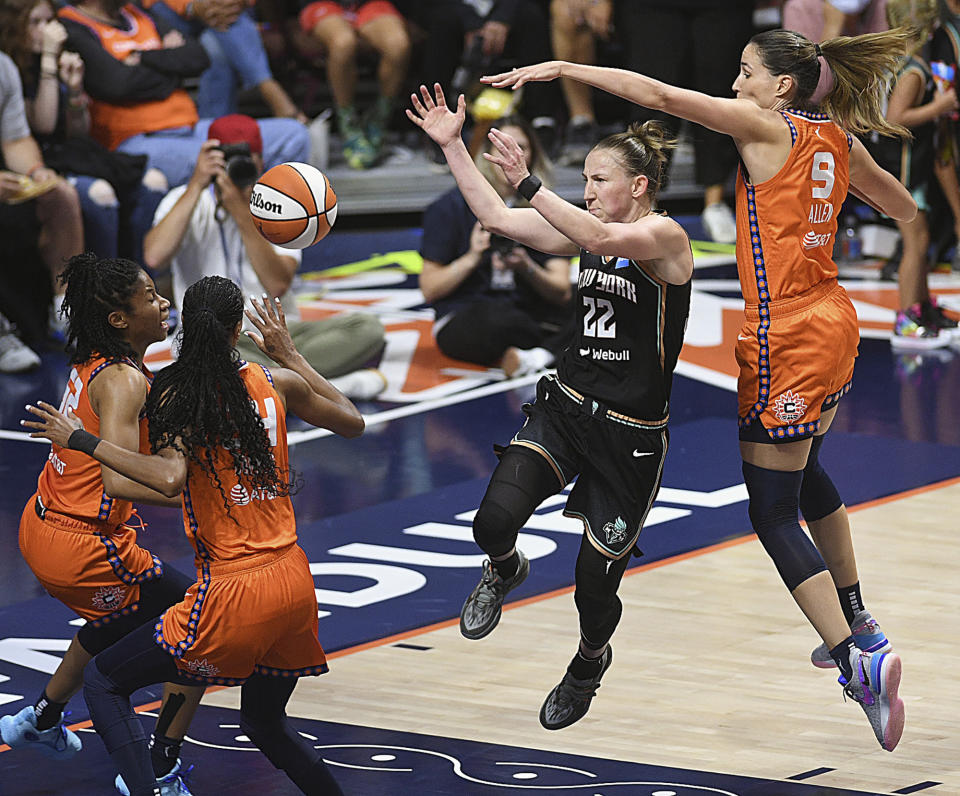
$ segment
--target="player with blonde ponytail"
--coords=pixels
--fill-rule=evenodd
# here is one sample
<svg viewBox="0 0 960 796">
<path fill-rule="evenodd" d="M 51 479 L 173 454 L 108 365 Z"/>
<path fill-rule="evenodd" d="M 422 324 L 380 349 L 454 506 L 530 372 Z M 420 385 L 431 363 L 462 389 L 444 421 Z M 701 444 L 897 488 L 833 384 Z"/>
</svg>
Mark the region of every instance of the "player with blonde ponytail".
<svg viewBox="0 0 960 796">
<path fill-rule="evenodd" d="M 732 137 L 742 158 L 737 183 L 737 261 L 746 314 L 737 342 L 740 447 L 751 522 L 789 591 L 825 643 L 811 655 L 814 665 L 839 667 L 844 691 L 862 706 L 882 747 L 891 752 L 901 738 L 905 711 L 898 692 L 902 662 L 863 604 L 846 509 L 817 456 L 840 399 L 850 387 L 859 338 L 856 311 L 840 284 L 832 253 L 839 211 L 848 191 L 897 221 L 910 221 L 918 211 L 912 196 L 895 177 L 879 167 L 853 133 L 910 134 L 884 117 L 883 103 L 891 78 L 911 36 L 902 29 L 854 37 L 840 37 L 817 44 L 792 31 L 774 30 L 755 35 L 743 50 L 740 71 L 732 86 L 736 99 L 719 98 L 669 85 L 629 71 L 554 61 L 521 68 L 483 79 L 494 86 L 519 88 L 529 82 L 568 78 L 601 88 L 643 106 L 678 116 Z M 813 537 L 814 545 L 798 524 L 801 510 Z"/>
</svg>

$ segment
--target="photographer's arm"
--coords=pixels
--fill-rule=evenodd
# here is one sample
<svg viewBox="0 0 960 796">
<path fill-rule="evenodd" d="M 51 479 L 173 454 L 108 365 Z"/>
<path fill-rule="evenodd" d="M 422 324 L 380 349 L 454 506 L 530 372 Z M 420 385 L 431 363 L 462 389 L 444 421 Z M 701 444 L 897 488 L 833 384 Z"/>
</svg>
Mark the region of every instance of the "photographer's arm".
<svg viewBox="0 0 960 796">
<path fill-rule="evenodd" d="M 190 225 L 191 217 L 202 194 L 218 171 L 223 171 L 223 155 L 217 148 L 219 141 L 212 139 L 203 143 L 194 171 L 184 191 L 167 213 L 147 232 L 144 241 L 143 256 L 145 265 L 151 270 L 161 270 L 167 267 L 170 261 L 176 254 Z"/>
<path fill-rule="evenodd" d="M 543 267 L 538 266 L 527 254 L 528 266 L 521 271 L 523 277 L 547 302 L 560 305 L 564 304 L 572 297 L 572 287 L 570 277 L 571 262 L 569 258 L 563 257 L 552 257 L 546 261 Z"/>
</svg>

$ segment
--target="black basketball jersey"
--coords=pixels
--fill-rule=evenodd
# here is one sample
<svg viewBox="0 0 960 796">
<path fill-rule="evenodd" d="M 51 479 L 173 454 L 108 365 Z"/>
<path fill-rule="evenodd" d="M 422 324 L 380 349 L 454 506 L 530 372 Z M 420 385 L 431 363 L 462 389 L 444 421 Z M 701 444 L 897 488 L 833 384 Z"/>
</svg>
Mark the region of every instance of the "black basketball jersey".
<svg viewBox="0 0 960 796">
<path fill-rule="evenodd" d="M 666 419 L 669 413 L 669 399 L 673 373 L 682 344 L 689 310 L 691 282 L 672 286 L 652 274 L 639 262 L 615 257 L 607 258 L 581 251 L 577 297 L 577 326 L 572 344 L 562 353 L 558 365 L 558 377 L 563 383 L 619 412 L 641 420 L 656 422 Z"/>
</svg>

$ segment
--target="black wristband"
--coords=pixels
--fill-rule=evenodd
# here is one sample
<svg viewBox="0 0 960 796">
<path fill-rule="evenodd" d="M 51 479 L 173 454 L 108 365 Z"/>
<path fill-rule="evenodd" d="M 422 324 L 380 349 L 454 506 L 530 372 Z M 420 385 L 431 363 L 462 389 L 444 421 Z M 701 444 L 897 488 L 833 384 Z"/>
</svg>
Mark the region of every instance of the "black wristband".
<svg viewBox="0 0 960 796">
<path fill-rule="evenodd" d="M 68 439 L 67 447 L 71 449 L 80 451 L 92 457 L 95 449 L 100 441 L 100 438 L 84 429 L 78 429 L 73 431 Z"/>
<path fill-rule="evenodd" d="M 531 201 L 542 185 L 542 180 L 531 174 L 524 178 L 517 186 L 517 193 L 527 201 Z"/>
</svg>

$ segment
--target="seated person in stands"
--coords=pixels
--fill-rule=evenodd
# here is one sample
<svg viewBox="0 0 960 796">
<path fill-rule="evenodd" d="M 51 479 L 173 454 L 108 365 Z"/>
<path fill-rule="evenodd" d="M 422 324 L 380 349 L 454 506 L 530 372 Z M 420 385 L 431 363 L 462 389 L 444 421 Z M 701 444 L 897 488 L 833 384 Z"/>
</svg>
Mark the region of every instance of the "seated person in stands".
<svg viewBox="0 0 960 796">
<path fill-rule="evenodd" d="M 360 400 L 373 398 L 387 386 L 381 372 L 364 366 L 381 352 L 384 345 L 384 327 L 375 315 L 364 313 L 347 313 L 316 321 L 301 321 L 291 285 L 301 261 L 301 251 L 282 248 L 267 241 L 256 228 L 249 210 L 250 193 L 263 168 L 261 132 L 257 120 L 236 113 L 214 121 L 209 130 L 211 138 L 203 143 L 190 182 L 171 190 L 158 207 L 154 225 L 144 240 L 145 265 L 153 271 L 171 267 L 174 303 L 180 308 L 186 288 L 203 277 L 218 275 L 235 281 L 247 295 L 280 297 L 295 345 L 313 367 L 349 397 Z M 237 347 L 243 359 L 270 366 L 270 361 L 246 335 L 240 335 Z M 251 155 L 232 155 L 228 166 L 219 145 L 247 144 Z"/>
<path fill-rule="evenodd" d="M 23 84 L 27 117 L 32 133 L 40 146 L 46 164 L 65 176 L 78 191 L 83 217 L 86 249 L 106 258 L 124 257 L 138 261 L 142 258 L 142 237 L 150 225 L 155 208 L 169 187 L 163 174 L 155 169 L 145 170 L 146 157 L 110 151 L 91 138 L 88 99 L 83 90 L 84 64 L 79 54 L 62 49 L 68 34 L 56 18 L 51 0 L 0 0 L 0 46 L 17 64 Z"/>
<path fill-rule="evenodd" d="M 52 304 L 47 311 L 34 300 L 37 291 L 25 288 L 24 280 L 35 275 L 24 274 L 22 268 L 0 268 L 0 311 L 5 316 L 0 322 L 0 333 L 3 337 L 7 372 L 26 370 L 39 364 L 38 358 L 10 334 L 8 319 L 23 329 L 48 329 L 56 335 L 64 329 L 58 313 L 63 300 L 63 289 L 58 280 L 68 258 L 83 251 L 84 243 L 81 211 L 76 190 L 45 165 L 40 149 L 29 128 L 18 69 L 8 55 L 0 52 L 0 215 L 17 226 L 17 238 L 36 228 L 35 248 L 41 262 L 46 268 L 49 287 L 41 291 L 46 298 L 53 294 Z M 27 199 L 34 187 L 41 188 L 44 183 L 51 184 L 48 189 L 35 195 L 26 205 L 7 204 Z M 4 244 L 4 263 L 19 243 L 5 239 Z"/>
<path fill-rule="evenodd" d="M 217 118 L 237 111 L 237 84 L 244 89 L 256 88 L 274 117 L 293 117 L 304 124 L 308 121 L 304 113 L 299 110 L 285 89 L 272 75 L 265 48 L 248 0 L 143 0 L 142 5 L 186 36 L 197 38 L 208 54 L 211 64 L 200 77 L 196 101 L 199 115 L 204 118 Z"/>
<path fill-rule="evenodd" d="M 322 46 L 326 53 L 326 72 L 335 105 L 339 132 L 343 142 L 343 154 L 349 166 L 356 169 L 370 168 L 378 160 L 390 114 L 400 94 L 404 92 L 411 47 L 403 17 L 388 0 L 305 0 L 299 19 L 302 31 Z M 356 55 L 361 42 L 373 48 L 379 56 L 378 70 L 379 96 L 361 121 L 355 106 L 357 75 Z"/>
<path fill-rule="evenodd" d="M 86 64 L 84 86 L 90 98 L 91 129 L 93 137 L 109 148 L 148 156 L 148 165 L 163 172 L 171 186 L 187 183 L 212 119 L 200 119 L 194 102 L 182 86 L 184 78 L 200 75 L 210 64 L 202 44 L 181 34 L 132 3 L 121 0 L 81 0 L 74 5 L 66 5 L 57 12 L 68 33 L 67 47 L 79 53 Z M 269 118 L 261 121 L 266 167 L 287 161 L 307 161 L 309 157 L 309 135 L 306 126 L 294 119 Z"/>
<path fill-rule="evenodd" d="M 508 377 L 523 375 L 552 365 L 555 356 L 569 343 L 569 304 L 572 294 L 569 259 L 545 255 L 505 239 L 496 239 L 483 229 L 456 187 L 441 195 L 424 212 L 421 252 L 424 261 L 419 285 L 426 301 L 435 308 L 434 332 L 439 349 L 449 357 L 484 365 L 502 367 Z M 529 122 L 516 116 L 500 120 L 495 126 L 515 138 L 525 151 L 530 172 L 548 184 L 550 168 Z M 476 163 L 506 203 L 520 201 L 500 169 L 493 169 L 480 153 Z"/>
</svg>

